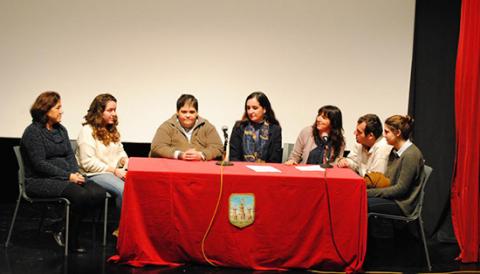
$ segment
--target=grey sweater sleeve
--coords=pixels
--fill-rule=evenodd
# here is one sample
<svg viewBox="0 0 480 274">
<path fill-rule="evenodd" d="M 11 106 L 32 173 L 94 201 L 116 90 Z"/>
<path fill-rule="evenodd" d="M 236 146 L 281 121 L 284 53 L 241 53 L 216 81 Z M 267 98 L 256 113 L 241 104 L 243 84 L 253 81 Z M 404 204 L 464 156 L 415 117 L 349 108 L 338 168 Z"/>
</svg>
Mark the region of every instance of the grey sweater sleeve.
<svg viewBox="0 0 480 274">
<path fill-rule="evenodd" d="M 396 199 L 401 198 L 408 194 L 416 180 L 423 164 L 423 160 L 422 155 L 415 150 L 410 150 L 403 153 L 400 159 L 396 159 L 401 162 L 396 166 L 394 170 L 388 170 L 391 167 L 387 167 L 387 171 L 386 173 L 392 174 L 391 182 L 392 186 L 384 188 L 373 188 L 367 190 L 368 197 L 377 197 L 391 199 Z"/>
</svg>

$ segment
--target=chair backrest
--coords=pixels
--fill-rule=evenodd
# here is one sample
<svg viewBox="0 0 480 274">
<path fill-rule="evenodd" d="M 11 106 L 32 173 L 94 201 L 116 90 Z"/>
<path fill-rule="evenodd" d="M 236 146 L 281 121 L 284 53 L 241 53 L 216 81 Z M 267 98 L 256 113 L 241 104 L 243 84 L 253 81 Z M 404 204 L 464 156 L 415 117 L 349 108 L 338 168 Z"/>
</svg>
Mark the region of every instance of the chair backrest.
<svg viewBox="0 0 480 274">
<path fill-rule="evenodd" d="M 414 210 L 410 216 L 412 218 L 418 218 L 421 214 L 423 206 L 424 199 L 425 187 L 427 184 L 429 178 L 433 170 L 430 166 L 424 164 L 423 173 L 420 179 L 421 179 L 421 187 L 419 195 L 417 204 Z"/>
<path fill-rule="evenodd" d="M 76 148 L 77 150 L 78 145 L 76 140 L 70 140 L 70 142 L 74 155 L 76 152 Z"/>
<path fill-rule="evenodd" d="M 284 143 L 283 146 L 282 158 L 282 162 L 283 162 L 287 161 L 290 154 L 293 149 L 294 145 L 293 143 Z"/>
<path fill-rule="evenodd" d="M 13 148 L 15 153 L 18 165 L 19 166 L 18 171 L 18 177 L 19 191 L 25 199 L 30 200 L 31 200 L 26 193 L 25 188 L 25 173 L 24 164 L 20 149 L 20 146 L 14 146 Z"/>
</svg>

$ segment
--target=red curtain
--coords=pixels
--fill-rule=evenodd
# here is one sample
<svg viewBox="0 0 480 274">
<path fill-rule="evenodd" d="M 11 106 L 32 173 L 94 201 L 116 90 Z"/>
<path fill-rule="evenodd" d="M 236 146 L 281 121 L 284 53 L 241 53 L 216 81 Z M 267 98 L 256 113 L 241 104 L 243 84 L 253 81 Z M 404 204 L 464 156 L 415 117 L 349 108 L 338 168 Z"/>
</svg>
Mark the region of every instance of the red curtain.
<svg viewBox="0 0 480 274">
<path fill-rule="evenodd" d="M 453 227 L 460 247 L 460 254 L 458 259 L 465 263 L 478 262 L 479 258 L 479 237 L 480 229 L 479 216 L 480 212 L 479 197 L 480 139 L 480 112 L 479 108 L 480 96 L 480 0 L 462 0 L 460 32 L 457 57 L 455 87 L 456 136 L 457 150 L 455 164 L 455 171 L 452 184 L 452 194 L 451 198 Z"/>
</svg>

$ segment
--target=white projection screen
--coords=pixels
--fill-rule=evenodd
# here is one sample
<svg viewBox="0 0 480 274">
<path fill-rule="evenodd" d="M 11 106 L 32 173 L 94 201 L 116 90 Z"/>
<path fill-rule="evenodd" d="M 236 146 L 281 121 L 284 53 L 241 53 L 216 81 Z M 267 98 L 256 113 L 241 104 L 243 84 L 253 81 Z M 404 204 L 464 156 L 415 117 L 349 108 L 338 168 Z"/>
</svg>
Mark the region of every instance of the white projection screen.
<svg viewBox="0 0 480 274">
<path fill-rule="evenodd" d="M 300 130 L 314 121 L 318 108 L 327 104 L 337 105 L 342 111 L 348 150 L 355 141 L 353 134 L 357 118 L 366 113 L 377 113 L 382 120 L 393 114 L 405 114 L 407 110 L 412 51 L 415 1 L 411 0 L 205 0 L 138 0 L 134 1 L 104 0 L 67 1 L 63 0 L 0 0 L 0 90 L 2 97 L 0 112 L 0 137 L 21 137 L 23 130 L 30 122 L 29 108 L 38 94 L 46 90 L 59 91 L 64 108 L 63 124 L 68 128 L 71 138 L 76 138 L 90 102 L 98 93 L 109 92 L 118 99 L 118 109 L 122 140 L 126 142 L 150 142 L 158 126 L 175 112 L 176 99 L 183 93 L 191 93 L 199 99 L 199 114 L 213 123 L 219 132 L 222 125 L 232 126 L 242 115 L 245 98 L 253 91 L 263 91 L 268 95 L 283 129 L 283 142 L 294 142 Z"/>
</svg>

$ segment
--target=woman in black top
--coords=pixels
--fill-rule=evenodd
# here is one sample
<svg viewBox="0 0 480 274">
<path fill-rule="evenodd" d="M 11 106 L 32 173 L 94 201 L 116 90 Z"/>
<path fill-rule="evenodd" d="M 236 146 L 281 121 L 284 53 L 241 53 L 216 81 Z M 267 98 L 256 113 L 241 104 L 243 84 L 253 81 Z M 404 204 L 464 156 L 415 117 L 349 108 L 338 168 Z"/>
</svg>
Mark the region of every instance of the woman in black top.
<svg viewBox="0 0 480 274">
<path fill-rule="evenodd" d="M 94 183 L 87 181 L 78 171 L 78 166 L 74 155 L 66 128 L 60 124 L 62 115 L 63 114 L 60 95 L 58 93 L 49 91 L 39 95 L 30 110 L 32 122 L 25 130 L 21 139 L 20 148 L 25 164 L 25 184 L 28 195 L 39 197 L 66 197 L 71 203 L 69 249 L 73 252 L 86 253 L 85 249 L 80 247 L 78 243 L 78 234 L 80 222 L 83 216 L 93 208 L 103 203 L 106 193 L 104 189 Z M 60 237 L 58 232 L 55 236 Z"/>
<path fill-rule="evenodd" d="M 272 108 L 269 100 L 263 92 L 254 92 L 248 96 L 245 102 L 245 111 L 241 120 L 236 122 L 232 131 L 230 146 L 230 160 L 235 161 L 260 162 L 269 162 L 280 163 L 282 159 L 282 150 L 281 145 L 282 143 L 281 128 Z"/>
</svg>

